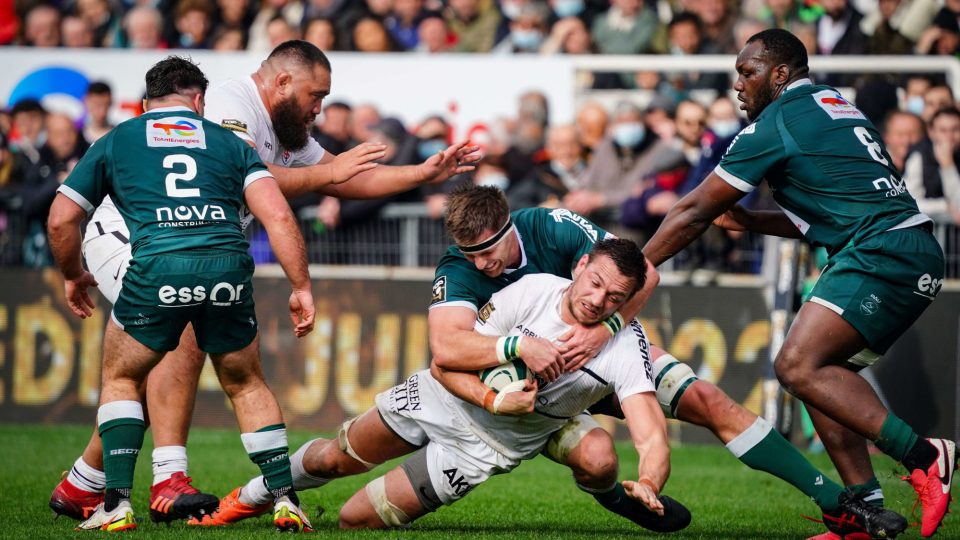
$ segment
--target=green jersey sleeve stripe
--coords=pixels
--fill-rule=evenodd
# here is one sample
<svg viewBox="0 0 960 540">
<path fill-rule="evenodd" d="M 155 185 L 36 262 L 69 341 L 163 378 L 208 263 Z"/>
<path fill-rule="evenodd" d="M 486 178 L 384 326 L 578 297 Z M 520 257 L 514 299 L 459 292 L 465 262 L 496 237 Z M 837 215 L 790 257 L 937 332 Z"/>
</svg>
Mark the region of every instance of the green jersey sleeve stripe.
<svg viewBox="0 0 960 540">
<path fill-rule="evenodd" d="M 264 178 L 273 177 L 273 175 L 267 170 L 260 170 L 254 172 L 250 174 L 245 178 L 243 186 L 244 190 L 256 181 Z"/>
<path fill-rule="evenodd" d="M 756 187 L 725 170 L 718 164 L 714 170 L 717 175 L 733 187 L 746 193 L 752 192 Z"/>
<path fill-rule="evenodd" d="M 431 310 L 435 308 L 442 307 L 466 307 L 474 311 L 474 312 L 478 312 L 478 308 L 472 303 L 467 301 L 452 301 L 448 302 L 438 303 L 428 306 Z"/>
<path fill-rule="evenodd" d="M 63 194 L 83 208 L 89 216 L 96 208 L 81 194 L 67 185 L 61 185 L 57 191 Z"/>
</svg>

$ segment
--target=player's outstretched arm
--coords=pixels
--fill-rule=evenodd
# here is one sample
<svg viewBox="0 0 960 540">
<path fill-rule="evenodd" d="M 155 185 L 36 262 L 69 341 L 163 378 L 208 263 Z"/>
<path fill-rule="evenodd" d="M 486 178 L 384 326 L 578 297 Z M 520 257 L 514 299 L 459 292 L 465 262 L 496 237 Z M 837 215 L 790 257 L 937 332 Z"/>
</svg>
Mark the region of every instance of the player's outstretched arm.
<svg viewBox="0 0 960 540">
<path fill-rule="evenodd" d="M 436 363 L 431 362 L 431 374 L 447 391 L 469 403 L 485 409 L 493 414 L 513 416 L 520 416 L 533 413 L 537 390 L 536 385 L 531 381 L 527 381 L 522 390 L 507 393 L 497 401 L 497 393 L 482 382 L 476 372 L 454 371 L 438 367 Z"/>
<path fill-rule="evenodd" d="M 301 337 L 313 330 L 315 311 L 304 241 L 296 220 L 274 179 L 266 177 L 258 180 L 247 186 L 244 192 L 246 203 L 252 214 L 263 223 L 268 235 L 271 246 L 293 289 L 289 302 L 290 314 L 295 327 L 294 332 L 297 337 Z"/>
<path fill-rule="evenodd" d="M 642 251 L 654 266 L 658 266 L 684 248 L 703 233 L 717 217 L 737 203 L 745 194 L 732 186 L 712 171 L 703 182 L 676 203 L 667 214 L 653 237 L 647 242 Z"/>
<path fill-rule="evenodd" d="M 342 198 L 357 199 L 378 198 L 404 192 L 426 184 L 440 183 L 457 174 L 473 171 L 482 156 L 477 146 L 469 145 L 467 140 L 453 145 L 427 159 L 419 165 L 401 166 L 381 166 L 361 172 L 346 182 L 321 188 L 321 193 Z M 321 162 L 329 158 L 325 155 Z"/>
<path fill-rule="evenodd" d="M 669 448 L 665 418 L 653 392 L 646 392 L 631 395 L 620 402 L 632 440 L 639 456 L 638 473 L 638 481 L 624 481 L 623 485 L 629 496 L 640 501 L 651 510 L 663 515 L 664 506 L 658 497 L 670 474 Z"/>
<path fill-rule="evenodd" d="M 457 371 L 476 371 L 501 364 L 497 351 L 499 337 L 483 335 L 475 331 L 476 313 L 469 308 L 458 306 L 441 306 L 430 309 L 428 316 L 428 325 L 433 361 L 441 368 Z M 559 349 L 550 342 L 531 336 L 524 336 L 519 345 L 519 355 L 527 367 L 550 382 L 554 380 L 562 373 L 563 365 Z"/>
<path fill-rule="evenodd" d="M 73 313 L 82 318 L 90 316 L 95 305 L 87 292 L 87 288 L 98 285 L 92 274 L 84 270 L 81 261 L 81 241 L 80 224 L 86 216 L 86 212 L 76 202 L 58 192 L 51 207 L 47 224 L 49 244 L 53 255 L 65 279 L 65 292 L 67 303 Z"/>
<path fill-rule="evenodd" d="M 286 167 L 268 162 L 267 166 L 278 184 L 285 197 L 291 198 L 313 191 L 327 194 L 331 186 L 348 181 L 358 174 L 380 166 L 376 161 L 383 158 L 385 154 L 385 144 L 366 142 L 338 155 L 325 153 L 318 164 L 305 167 Z"/>
</svg>

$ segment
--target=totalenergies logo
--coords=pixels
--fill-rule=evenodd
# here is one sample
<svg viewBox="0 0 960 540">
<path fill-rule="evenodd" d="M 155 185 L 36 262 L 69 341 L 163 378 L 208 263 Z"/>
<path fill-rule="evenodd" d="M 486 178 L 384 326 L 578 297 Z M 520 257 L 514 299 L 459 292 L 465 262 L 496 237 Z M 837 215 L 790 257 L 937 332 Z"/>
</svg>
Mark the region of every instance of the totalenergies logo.
<svg viewBox="0 0 960 540">
<path fill-rule="evenodd" d="M 180 120 L 173 124 L 156 122 L 151 127 L 163 130 L 166 135 L 171 135 L 171 132 L 183 137 L 193 136 L 196 132 L 197 126 L 194 124 L 185 120 Z"/>
<path fill-rule="evenodd" d="M 830 97 L 824 97 L 820 98 L 820 102 L 826 105 L 835 107 L 844 108 L 849 108 L 854 106 L 851 104 L 838 94 L 834 96 Z"/>
</svg>

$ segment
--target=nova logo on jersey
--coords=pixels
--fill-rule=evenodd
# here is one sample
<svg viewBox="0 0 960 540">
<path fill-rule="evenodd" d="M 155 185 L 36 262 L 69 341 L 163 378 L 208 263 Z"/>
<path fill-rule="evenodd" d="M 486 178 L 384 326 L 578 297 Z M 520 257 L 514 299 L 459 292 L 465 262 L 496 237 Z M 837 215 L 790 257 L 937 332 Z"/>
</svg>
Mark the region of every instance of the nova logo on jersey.
<svg viewBox="0 0 960 540">
<path fill-rule="evenodd" d="M 825 111 L 832 119 L 865 119 L 865 116 L 853 105 L 834 90 L 824 90 L 813 94 L 813 97 L 819 107 Z"/>
<path fill-rule="evenodd" d="M 146 130 L 147 146 L 152 147 L 184 147 L 206 149 L 205 134 L 202 124 L 199 120 L 183 117 L 166 117 L 146 122 Z"/>
<path fill-rule="evenodd" d="M 226 215 L 224 209 L 218 205 L 195 205 L 171 207 L 161 207 L 156 209 L 157 227 L 190 227 L 201 226 L 214 221 L 221 221 L 226 220 Z"/>
</svg>

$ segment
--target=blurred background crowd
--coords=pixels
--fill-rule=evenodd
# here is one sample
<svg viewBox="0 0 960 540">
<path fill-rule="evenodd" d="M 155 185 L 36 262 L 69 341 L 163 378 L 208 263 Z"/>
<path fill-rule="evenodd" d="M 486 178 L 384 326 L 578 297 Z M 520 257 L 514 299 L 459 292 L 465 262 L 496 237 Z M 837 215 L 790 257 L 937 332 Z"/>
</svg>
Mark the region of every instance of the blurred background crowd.
<svg viewBox="0 0 960 540">
<path fill-rule="evenodd" d="M 956 55 L 960 50 L 960 0 L 781 0 L 445 0 L 117 0 L 65 0 L 53 3 L 0 0 L 0 44 L 34 47 L 246 50 L 264 54 L 286 39 L 304 38 L 326 51 L 517 54 L 734 54 L 751 34 L 769 27 L 787 28 L 801 38 L 811 55 Z M 577 211 L 618 234 L 642 240 L 654 231 L 670 206 L 704 178 L 745 123 L 730 90 L 728 73 L 585 72 L 578 84 L 591 89 L 643 91 L 648 99 L 581 100 L 570 124 L 551 124 L 547 97 L 535 90 L 521 96 L 511 117 L 491 118 L 481 143 L 487 156 L 474 173 L 392 198 L 369 201 L 344 201 L 309 194 L 291 202 L 310 238 L 313 263 L 400 264 L 411 229 L 384 223 L 413 217 L 416 241 L 446 246 L 439 223 L 446 194 L 461 182 L 500 186 L 514 208 L 545 206 Z M 4 265 L 42 266 L 51 264 L 44 231 L 45 216 L 57 188 L 89 145 L 110 129 L 113 98 L 109 85 L 95 81 L 84 96 L 85 114 L 80 122 L 30 99 L 7 104 L 0 115 L 0 261 Z M 960 116 L 953 93 L 942 77 L 922 73 L 860 76 L 819 73 L 816 80 L 845 88 L 881 131 L 892 160 L 923 211 L 945 226 L 960 225 Z M 326 102 L 312 133 L 322 146 L 337 154 L 367 139 L 387 143 L 386 164 L 417 164 L 451 143 L 453 130 L 442 112 L 410 124 L 380 113 L 375 103 Z M 686 252 L 678 264 L 720 271 L 757 273 L 760 263 L 760 239 L 713 229 Z M 759 190 L 743 202 L 758 209 L 772 206 L 770 195 Z M 439 252 L 423 251 L 414 264 L 432 267 Z M 254 250 L 262 239 L 253 231 Z"/>
</svg>

